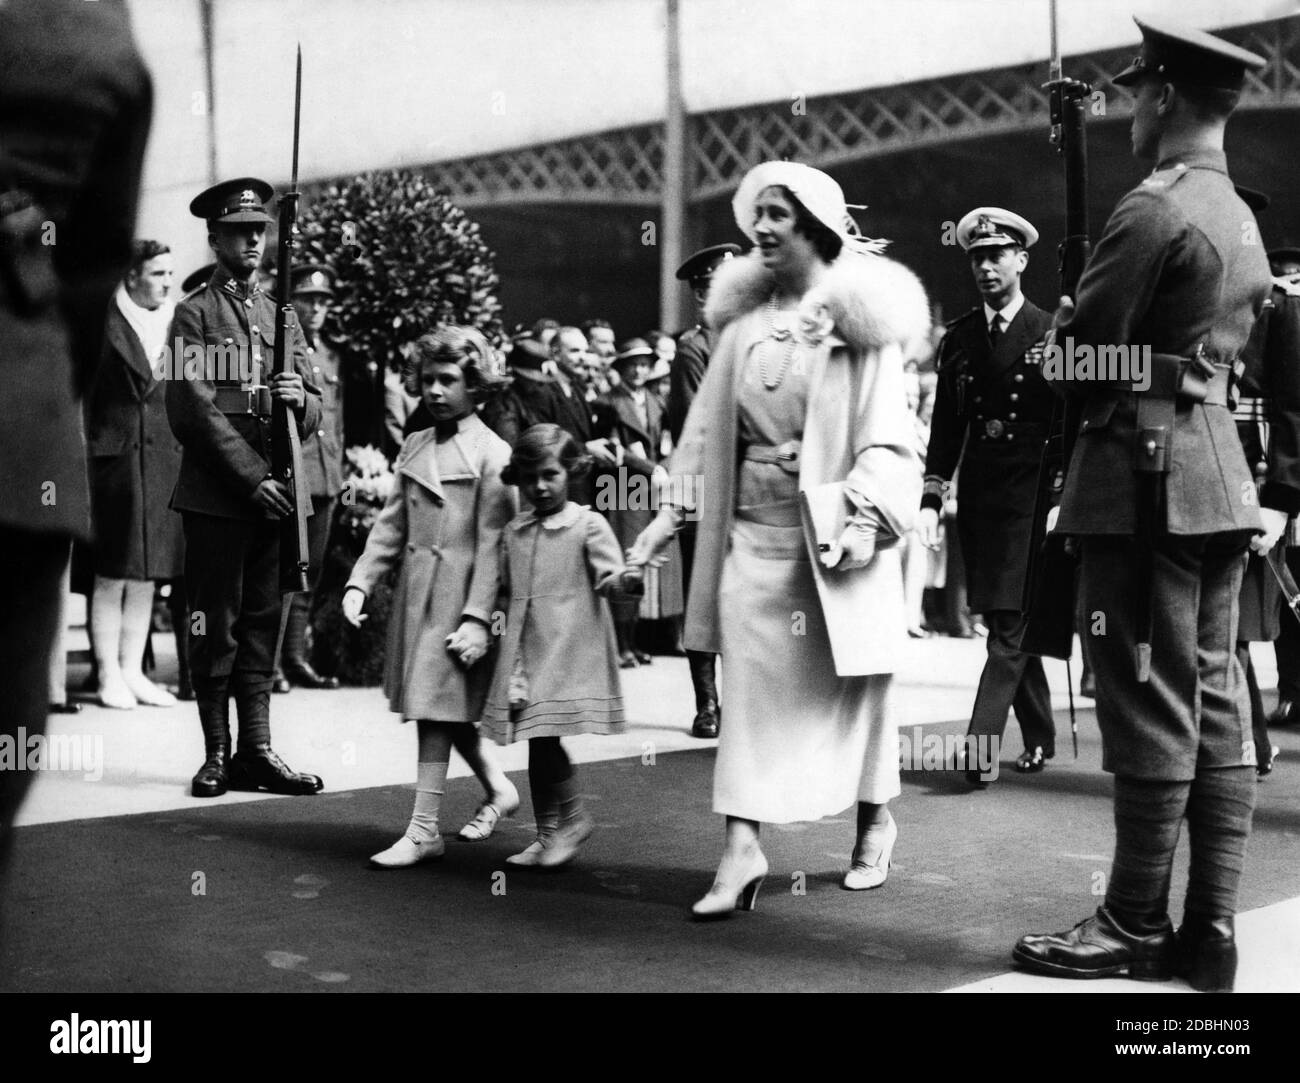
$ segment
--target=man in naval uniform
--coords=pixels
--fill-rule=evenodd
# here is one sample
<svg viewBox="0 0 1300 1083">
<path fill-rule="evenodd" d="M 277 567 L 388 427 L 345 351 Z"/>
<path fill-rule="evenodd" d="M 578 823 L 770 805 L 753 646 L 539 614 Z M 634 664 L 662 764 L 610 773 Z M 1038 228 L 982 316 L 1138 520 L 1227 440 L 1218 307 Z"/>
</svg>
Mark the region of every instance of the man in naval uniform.
<svg viewBox="0 0 1300 1083">
<path fill-rule="evenodd" d="M 1143 980 L 1165 980 L 1180 972 L 1198 990 L 1231 990 L 1236 974 L 1234 915 L 1257 786 L 1249 698 L 1235 649 L 1239 595 L 1247 549 L 1272 549 L 1286 521 L 1281 510 L 1262 510 L 1229 405 L 1232 372 L 1270 289 L 1269 269 L 1252 213 L 1233 188 L 1223 148 L 1225 128 L 1249 70 L 1263 68 L 1264 59 L 1204 32 L 1140 21 L 1142 54 L 1113 80 L 1134 94 L 1131 139 L 1134 156 L 1156 167 L 1115 209 L 1080 279 L 1074 304 L 1062 304 L 1044 365 L 1049 382 L 1076 401 L 1082 415 L 1054 529 L 1069 535 L 1080 554 L 1080 590 L 1096 683 L 1104 769 L 1114 774 L 1116 849 L 1102 907 L 1068 932 L 1024 936 L 1013 947 L 1013 959 L 1025 969 L 1068 979 L 1124 974 Z M 1184 818 L 1191 852 L 1181 928 L 1175 933 L 1168 913 L 1174 854 Z M 1089 372 L 1088 354 L 1119 349 L 1129 372 Z"/>
<path fill-rule="evenodd" d="M 306 380 L 306 345 L 295 320 L 287 321 L 294 372 L 272 373 L 276 304 L 259 283 L 257 268 L 265 247 L 268 216 L 262 204 L 274 194 L 270 184 L 252 177 L 215 185 L 192 200 L 189 211 L 205 222 L 218 267 L 204 288 L 180 301 L 169 338 L 174 351 L 197 347 L 204 359 L 204 371 L 171 371 L 165 397 L 170 425 L 184 451 L 171 507 L 183 515 L 186 543 L 185 580 L 191 617 L 189 648 L 192 675 L 205 742 L 205 761 L 191 783 L 194 796 L 213 797 L 232 789 L 311 795 L 323 789 L 319 777 L 293 772 L 270 746 L 269 703 L 281 603 L 278 586 L 280 520 L 294 511 L 288 492 L 271 474 L 271 399 L 284 403 L 303 435 L 321 428 L 320 394 Z M 229 696 L 234 695 L 239 725 L 237 750 L 230 756 Z M 183 355 L 172 358 L 174 370 L 183 363 Z"/>
<path fill-rule="evenodd" d="M 1015 763 L 1020 772 L 1040 772 L 1055 752 L 1055 733 L 1048 686 L 1040 658 L 1018 650 L 1023 629 L 1022 594 L 1029 557 L 1039 466 L 1055 398 L 1041 371 L 1044 339 L 1052 317 L 1023 296 L 1020 282 L 1038 231 L 1021 216 L 996 207 L 981 207 L 966 214 L 957 225 L 957 241 L 966 252 L 983 303 L 948 324 L 937 355 L 938 381 L 919 522 L 920 540 L 932 550 L 938 546 L 939 515 L 960 459 L 962 465 L 957 505 L 957 524 L 971 610 L 982 614 L 987 630 L 987 657 L 974 702 L 968 734 L 1000 743 L 1012 706 L 1022 731 L 1025 750 Z M 989 779 L 968 768 L 966 778 L 975 787 L 987 786 Z"/>
</svg>

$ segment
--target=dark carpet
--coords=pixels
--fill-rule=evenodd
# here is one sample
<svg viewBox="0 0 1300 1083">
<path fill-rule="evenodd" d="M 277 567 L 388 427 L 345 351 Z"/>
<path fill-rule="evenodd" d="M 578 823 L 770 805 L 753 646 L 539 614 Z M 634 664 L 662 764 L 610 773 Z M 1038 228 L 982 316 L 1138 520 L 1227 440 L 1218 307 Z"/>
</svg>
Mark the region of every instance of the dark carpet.
<svg viewBox="0 0 1300 1083">
<path fill-rule="evenodd" d="M 17 832 L 0 967 L 0 990 L 49 992 L 206 991 L 720 991 L 724 990 L 931 991 L 1007 971 L 1010 947 L 1022 932 L 1065 929 L 1095 908 L 1108 871 L 1112 837 L 1109 777 L 1101 773 L 1094 721 L 1084 712 L 1082 756 L 1071 761 L 1067 735 L 1058 759 L 1040 776 L 1019 776 L 1004 762 L 1002 778 L 986 791 L 972 793 L 954 773 L 908 773 L 894 811 L 902 829 L 891 876 L 881 890 L 849 894 L 838 887 L 853 840 L 852 810 L 821 823 L 764 828 L 764 848 L 772 868 L 755 911 L 703 926 L 687 920 L 687 907 L 708 888 L 721 842 L 721 820 L 710 813 L 711 749 L 579 767 L 579 777 L 599 828 L 572 867 L 552 872 L 517 871 L 503 864 L 532 834 L 530 806 L 483 843 L 449 840 L 443 861 L 394 872 L 371 871 L 365 857 L 394 841 L 409 817 L 412 788 L 393 787 L 140 815 L 27 827 Z M 1300 895 L 1298 735 L 1286 735 L 1289 751 L 1261 792 L 1241 903 L 1245 910 Z M 442 822 L 452 836 L 481 798 L 472 778 L 450 782 Z M 1185 883 L 1185 843 L 1173 883 Z M 956 722 L 926 732 L 960 732 Z"/>
</svg>

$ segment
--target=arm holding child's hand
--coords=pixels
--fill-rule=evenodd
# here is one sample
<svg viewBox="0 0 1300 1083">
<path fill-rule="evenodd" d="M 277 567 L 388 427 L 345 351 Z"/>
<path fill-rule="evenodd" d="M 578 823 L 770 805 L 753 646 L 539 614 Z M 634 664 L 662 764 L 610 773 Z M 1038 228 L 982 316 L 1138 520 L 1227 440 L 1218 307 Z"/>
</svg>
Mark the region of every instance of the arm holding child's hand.
<svg viewBox="0 0 1300 1083">
<path fill-rule="evenodd" d="M 367 596 L 361 588 L 353 586 L 346 589 L 342 599 L 342 610 L 345 620 L 354 627 L 358 627 L 369 617 L 363 611 Z"/>
<path fill-rule="evenodd" d="M 446 638 L 446 650 L 465 667 L 469 668 L 486 655 L 490 642 L 487 626 L 474 618 L 464 618 L 456 630 Z"/>
</svg>

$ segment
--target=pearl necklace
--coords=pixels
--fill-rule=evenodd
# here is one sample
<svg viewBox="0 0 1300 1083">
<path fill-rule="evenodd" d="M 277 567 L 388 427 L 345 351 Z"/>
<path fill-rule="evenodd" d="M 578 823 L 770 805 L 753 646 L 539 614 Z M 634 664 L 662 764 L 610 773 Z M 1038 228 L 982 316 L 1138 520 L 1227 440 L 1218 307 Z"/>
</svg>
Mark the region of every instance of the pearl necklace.
<svg viewBox="0 0 1300 1083">
<path fill-rule="evenodd" d="M 783 322 L 778 323 L 776 297 L 774 292 L 768 299 L 765 306 L 764 315 L 766 330 L 766 338 L 759 348 L 759 374 L 763 384 L 769 390 L 775 390 L 783 381 L 789 369 L 797 348 L 797 344 L 790 327 Z M 775 378 L 769 375 L 768 364 L 769 340 L 777 343 L 784 343 L 783 356 Z"/>
</svg>

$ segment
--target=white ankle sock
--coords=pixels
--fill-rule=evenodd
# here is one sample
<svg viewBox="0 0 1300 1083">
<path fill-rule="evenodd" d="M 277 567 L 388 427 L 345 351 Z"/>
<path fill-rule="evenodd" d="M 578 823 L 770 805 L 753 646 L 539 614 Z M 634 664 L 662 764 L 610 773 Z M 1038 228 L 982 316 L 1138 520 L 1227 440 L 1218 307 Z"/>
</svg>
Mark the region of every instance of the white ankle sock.
<svg viewBox="0 0 1300 1083">
<path fill-rule="evenodd" d="M 430 842 L 438 836 L 438 815 L 449 766 L 448 762 L 436 763 L 419 762 L 417 766 L 417 786 L 413 814 L 406 832 L 406 836 L 417 842 Z"/>
</svg>

